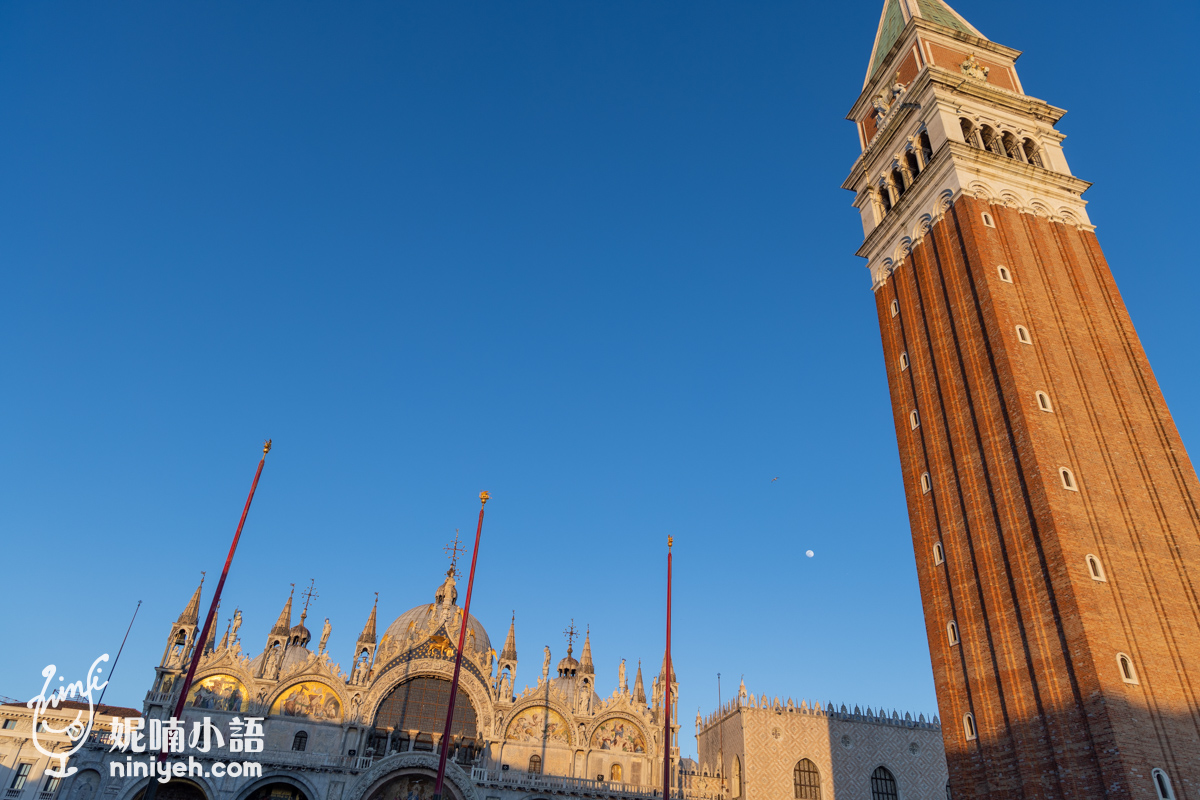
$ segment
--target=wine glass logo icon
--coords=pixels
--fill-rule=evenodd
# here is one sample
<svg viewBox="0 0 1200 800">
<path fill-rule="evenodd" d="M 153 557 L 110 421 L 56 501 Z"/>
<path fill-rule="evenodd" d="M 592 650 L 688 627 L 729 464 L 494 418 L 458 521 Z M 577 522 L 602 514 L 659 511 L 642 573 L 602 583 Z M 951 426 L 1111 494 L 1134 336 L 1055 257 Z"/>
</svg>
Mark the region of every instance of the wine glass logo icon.
<svg viewBox="0 0 1200 800">
<path fill-rule="evenodd" d="M 102 654 L 92 664 L 84 681 L 75 681 L 67 684 L 61 675 L 58 679 L 61 685 L 52 689 L 51 685 L 57 672 L 56 666 L 52 664 L 44 668 L 41 673 L 45 679 L 41 692 L 27 702 L 26 706 L 33 711 L 32 725 L 33 729 L 32 741 L 36 749 L 46 757 L 60 759 L 58 768 L 46 768 L 46 774 L 60 778 L 68 777 L 78 771 L 76 767 L 67 768 L 66 761 L 82 748 L 93 728 L 96 709 L 92 693 L 107 686 L 107 681 L 99 682 L 100 663 L 109 661 L 109 654 Z M 86 720 L 83 709 L 77 710 L 74 718 L 61 727 L 55 727 L 46 720 L 38 718 L 45 714 L 47 707 L 57 708 L 63 700 L 87 701 Z M 56 735 L 65 734 L 72 744 L 70 748 L 61 752 L 45 749 L 39 739 L 39 733 Z"/>
</svg>

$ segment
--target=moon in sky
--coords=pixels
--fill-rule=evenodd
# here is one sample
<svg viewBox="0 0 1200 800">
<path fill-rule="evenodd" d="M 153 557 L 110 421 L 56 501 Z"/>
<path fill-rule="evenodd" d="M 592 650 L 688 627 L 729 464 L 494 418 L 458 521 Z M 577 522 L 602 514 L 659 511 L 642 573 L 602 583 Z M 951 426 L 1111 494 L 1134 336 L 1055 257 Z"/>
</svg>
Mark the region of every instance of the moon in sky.
<svg viewBox="0 0 1200 800">
<path fill-rule="evenodd" d="M 810 549 L 806 551 L 806 556 L 810 558 L 814 557 L 814 551 Z"/>
</svg>

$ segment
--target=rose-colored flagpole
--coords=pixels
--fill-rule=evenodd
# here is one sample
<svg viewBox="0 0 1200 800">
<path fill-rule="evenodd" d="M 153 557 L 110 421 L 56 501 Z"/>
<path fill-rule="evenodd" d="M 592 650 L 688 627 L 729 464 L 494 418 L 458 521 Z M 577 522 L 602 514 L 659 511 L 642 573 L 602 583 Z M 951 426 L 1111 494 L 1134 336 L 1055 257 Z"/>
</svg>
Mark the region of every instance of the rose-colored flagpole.
<svg viewBox="0 0 1200 800">
<path fill-rule="evenodd" d="M 672 729 L 671 708 L 671 681 L 672 675 L 671 650 L 671 609 L 672 553 L 673 537 L 668 537 L 667 582 L 665 671 L 664 676 L 665 698 L 664 762 L 663 793 L 663 800 L 669 800 L 670 796 L 671 770 L 671 735 Z"/>
<path fill-rule="evenodd" d="M 489 494 L 485 491 L 480 493 L 481 504 L 466 596 L 462 613 L 462 620 L 451 685 L 446 720 L 441 743 L 438 768 L 432 800 L 441 800 L 446 768 L 447 757 L 449 749 L 453 716 L 460 674 L 465 637 L 470 618 L 469 612 L 478 552 L 484 515 L 484 507 L 489 498 Z"/>
<path fill-rule="evenodd" d="M 173 715 L 176 719 L 181 717 L 188 693 L 213 624 L 216 611 L 220 601 L 222 592 L 256 489 L 265 461 L 265 457 L 271 448 L 272 442 L 269 438 L 263 445 L 263 451 L 240 519 L 220 578 L 214 593 L 201 635 L 194 648 L 192 658 Z"/>
<path fill-rule="evenodd" d="M 264 466 L 266 454 L 271 450 L 272 441 L 268 439 L 263 446 L 262 456 L 259 463 L 220 578 L 218 583 L 199 639 L 195 641 L 192 657 L 172 716 L 177 719 L 181 717 L 192 682 L 213 624 L 215 614 L 228 573 Z M 152 777 L 141 800 L 154 800 L 159 782 Z M 164 739 L 158 758 L 159 763 L 164 759 L 168 750 L 167 743 Z"/>
</svg>

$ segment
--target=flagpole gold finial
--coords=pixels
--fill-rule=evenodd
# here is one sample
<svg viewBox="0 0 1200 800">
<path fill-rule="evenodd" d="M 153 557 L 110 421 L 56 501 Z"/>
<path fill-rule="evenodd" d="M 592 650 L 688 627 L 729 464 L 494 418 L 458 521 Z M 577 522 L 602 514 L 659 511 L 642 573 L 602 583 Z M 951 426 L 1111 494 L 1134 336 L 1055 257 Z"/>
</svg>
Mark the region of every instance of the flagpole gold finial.
<svg viewBox="0 0 1200 800">
<path fill-rule="evenodd" d="M 479 496 L 481 501 L 481 505 L 485 505 L 490 498 L 488 491 L 482 491 Z"/>
<path fill-rule="evenodd" d="M 672 536 L 668 536 L 668 548 L 670 549 L 673 545 L 673 538 Z"/>
<path fill-rule="evenodd" d="M 263 449 L 263 456 L 267 455 L 271 449 L 272 445 L 272 441 L 273 440 L 269 439 L 264 442 Z"/>
</svg>

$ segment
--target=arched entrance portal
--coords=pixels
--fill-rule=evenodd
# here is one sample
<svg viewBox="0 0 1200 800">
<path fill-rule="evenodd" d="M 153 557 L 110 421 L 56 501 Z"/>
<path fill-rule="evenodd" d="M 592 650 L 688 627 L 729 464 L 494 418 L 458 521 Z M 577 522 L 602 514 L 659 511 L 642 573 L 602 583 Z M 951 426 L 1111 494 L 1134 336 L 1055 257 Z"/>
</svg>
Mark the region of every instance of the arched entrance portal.
<svg viewBox="0 0 1200 800">
<path fill-rule="evenodd" d="M 292 784 L 280 782 L 267 784 L 255 790 L 244 800 L 311 800 L 304 792 Z"/>
<path fill-rule="evenodd" d="M 418 773 L 400 775 L 392 778 L 378 788 L 366 800 L 432 800 L 435 783 L 435 775 Z M 454 793 L 448 781 L 444 785 L 444 793 L 454 797 Z"/>
<path fill-rule="evenodd" d="M 204 790 L 193 782 L 178 778 L 173 778 L 166 783 L 159 785 L 156 794 L 157 800 L 207 800 Z M 134 800 L 141 800 L 145 793 L 144 788 L 135 795 Z"/>
<path fill-rule="evenodd" d="M 374 755 L 380 756 L 398 752 L 432 752 L 443 733 L 450 693 L 450 682 L 441 678 L 419 677 L 401 683 L 383 700 L 377 710 L 369 745 Z M 476 758 L 480 750 L 476 713 L 467 694 L 460 690 L 456 697 L 454 717 L 451 728 L 452 742 L 450 756 L 460 763 L 467 764 Z M 418 796 L 408 797 L 407 793 L 398 800 L 422 800 Z M 413 790 L 421 784 L 413 783 Z"/>
</svg>

